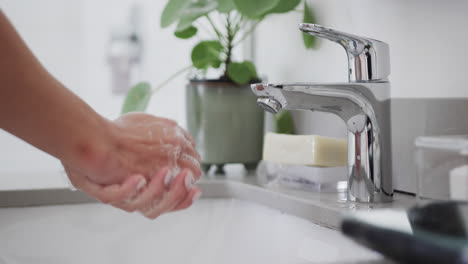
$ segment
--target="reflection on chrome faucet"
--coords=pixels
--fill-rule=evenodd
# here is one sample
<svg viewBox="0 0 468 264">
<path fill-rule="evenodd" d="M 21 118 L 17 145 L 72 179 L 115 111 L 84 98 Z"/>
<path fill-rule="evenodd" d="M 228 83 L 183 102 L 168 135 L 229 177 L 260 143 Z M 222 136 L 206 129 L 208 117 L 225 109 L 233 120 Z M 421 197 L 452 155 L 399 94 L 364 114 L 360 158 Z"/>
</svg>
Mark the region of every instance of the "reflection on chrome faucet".
<svg viewBox="0 0 468 264">
<path fill-rule="evenodd" d="M 346 122 L 348 133 L 348 200 L 360 202 L 384 202 L 391 201 L 393 196 L 391 150 L 390 103 L 390 86 L 387 78 L 390 73 L 389 50 L 387 43 L 371 39 L 356 36 L 312 24 L 301 24 L 300 29 L 307 33 L 334 41 L 344 47 L 348 56 L 349 83 L 325 83 L 265 84 L 252 84 L 252 90 L 258 97 L 257 103 L 267 111 L 276 113 L 283 108 L 288 109 L 320 111 L 336 114 Z"/>
</svg>

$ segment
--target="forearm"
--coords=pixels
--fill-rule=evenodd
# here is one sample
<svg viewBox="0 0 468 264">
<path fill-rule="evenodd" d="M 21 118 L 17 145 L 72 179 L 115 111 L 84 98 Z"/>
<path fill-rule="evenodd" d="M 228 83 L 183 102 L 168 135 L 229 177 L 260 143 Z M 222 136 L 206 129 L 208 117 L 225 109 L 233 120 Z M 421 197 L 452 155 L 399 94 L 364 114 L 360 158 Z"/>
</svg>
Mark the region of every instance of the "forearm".
<svg viewBox="0 0 468 264">
<path fill-rule="evenodd" d="M 1 11 L 0 13 L 0 127 L 44 151 L 68 163 L 72 162 L 79 163 L 100 159 L 106 151 L 107 145 L 104 141 L 109 140 L 108 129 L 110 123 L 101 117 L 84 102 L 51 76 L 36 59 L 19 36 Z"/>
</svg>

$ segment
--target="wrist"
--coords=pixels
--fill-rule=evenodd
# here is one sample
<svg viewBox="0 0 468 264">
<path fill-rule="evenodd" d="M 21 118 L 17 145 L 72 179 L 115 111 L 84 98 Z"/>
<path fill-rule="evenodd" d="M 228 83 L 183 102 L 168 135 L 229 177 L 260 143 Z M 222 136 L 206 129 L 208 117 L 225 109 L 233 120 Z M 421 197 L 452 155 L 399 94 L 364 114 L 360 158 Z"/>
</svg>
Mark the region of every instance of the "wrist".
<svg viewBox="0 0 468 264">
<path fill-rule="evenodd" d="M 87 133 L 83 134 L 72 144 L 71 157 L 67 160 L 61 160 L 65 163 L 74 167 L 79 168 L 85 172 L 90 172 L 91 173 L 108 166 L 107 165 L 112 160 L 112 156 L 115 152 L 117 144 L 116 131 L 118 128 L 110 121 L 100 116 L 98 116 L 93 122 L 92 128 L 89 129 Z"/>
</svg>

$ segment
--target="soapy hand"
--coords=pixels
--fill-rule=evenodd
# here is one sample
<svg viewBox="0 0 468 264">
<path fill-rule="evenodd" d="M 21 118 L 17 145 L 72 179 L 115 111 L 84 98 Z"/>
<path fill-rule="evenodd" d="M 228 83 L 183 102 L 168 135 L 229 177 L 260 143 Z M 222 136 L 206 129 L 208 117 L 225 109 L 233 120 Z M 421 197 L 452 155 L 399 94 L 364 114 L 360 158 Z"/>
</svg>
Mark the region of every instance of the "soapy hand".
<svg viewBox="0 0 468 264">
<path fill-rule="evenodd" d="M 125 167 L 131 167 L 134 172 L 142 174 L 149 177 L 164 167 L 169 167 L 171 171 L 165 181 L 167 184 L 184 168 L 192 171 L 197 178 L 201 175 L 200 162 L 200 157 L 195 148 L 195 144 L 191 136 L 174 121 L 167 119 L 141 113 L 131 113 L 122 116 L 114 121 L 119 139 L 116 148 L 120 155 L 119 163 Z M 97 183 L 102 179 L 95 179 Z"/>
<path fill-rule="evenodd" d="M 94 197 L 102 202 L 124 210 L 128 212 L 138 211 L 150 219 L 154 219 L 164 213 L 185 209 L 192 205 L 193 202 L 200 198 L 201 194 L 201 190 L 195 186 L 195 179 L 191 171 L 186 169 L 179 173 L 171 183 L 165 184 L 165 179 L 172 171 L 168 168 L 164 168 L 154 175 L 149 182 L 143 175 L 136 174 L 129 177 L 121 184 L 102 185 L 94 183 L 85 175 L 65 165 L 65 169 L 73 185 L 77 188 Z"/>
<path fill-rule="evenodd" d="M 90 158 L 89 166 L 85 169 L 74 167 L 68 164 L 63 164 L 72 184 L 76 187 L 101 201 L 130 212 L 139 211 L 149 218 L 153 219 L 163 213 L 187 208 L 201 195 L 201 191 L 194 185 L 201 175 L 200 164 L 200 157 L 196 151 L 194 142 L 190 135 L 173 121 L 141 113 L 133 113 L 122 116 L 110 124 L 112 147 L 103 158 Z"/>
</svg>

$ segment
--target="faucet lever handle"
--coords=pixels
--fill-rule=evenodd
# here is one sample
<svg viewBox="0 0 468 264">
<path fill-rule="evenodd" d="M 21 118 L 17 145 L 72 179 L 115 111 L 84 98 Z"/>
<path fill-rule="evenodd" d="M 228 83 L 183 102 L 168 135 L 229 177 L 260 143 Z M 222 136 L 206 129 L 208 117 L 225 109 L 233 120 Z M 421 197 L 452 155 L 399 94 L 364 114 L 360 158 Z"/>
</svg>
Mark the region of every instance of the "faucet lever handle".
<svg viewBox="0 0 468 264">
<path fill-rule="evenodd" d="M 339 44 L 345 49 L 348 57 L 349 82 L 355 82 L 386 81 L 390 73 L 390 68 L 389 47 L 387 43 L 369 38 L 357 36 L 325 27 L 315 24 L 303 23 L 299 25 L 299 29 L 308 34 L 330 40 Z"/>
</svg>

